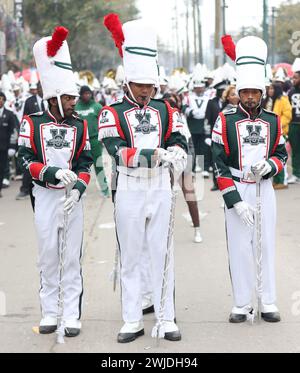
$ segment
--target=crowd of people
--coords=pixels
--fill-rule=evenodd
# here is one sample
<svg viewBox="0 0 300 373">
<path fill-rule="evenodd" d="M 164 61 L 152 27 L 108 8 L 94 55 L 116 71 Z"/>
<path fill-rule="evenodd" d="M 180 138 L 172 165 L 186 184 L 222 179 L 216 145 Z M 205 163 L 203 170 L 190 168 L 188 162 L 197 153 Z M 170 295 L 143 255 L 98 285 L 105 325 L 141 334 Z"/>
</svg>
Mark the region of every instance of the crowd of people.
<svg viewBox="0 0 300 373">
<path fill-rule="evenodd" d="M 189 75 L 180 69 L 175 69 L 170 76 L 166 76 L 164 68 L 160 66 L 160 85 L 154 93 L 154 97 L 167 100 L 182 113 L 182 118 L 187 124 L 186 133 L 189 143 L 189 148 L 193 156 L 192 172 L 200 172 L 204 178 L 209 178 L 212 168 L 210 141 L 212 128 L 220 111 L 226 111 L 238 105 L 239 99 L 236 91 L 235 72 L 227 63 L 210 73 L 204 65 L 197 64 Z M 29 83 L 21 79 L 15 79 L 12 71 L 2 76 L 0 87 L 0 114 L 5 109 L 6 114 L 2 114 L 0 118 L 5 123 L 1 125 L 0 140 L 1 157 L 0 170 L 0 197 L 3 189 L 9 187 L 11 180 L 23 180 L 16 198 L 18 200 L 29 198 L 31 179 L 27 172 L 22 173 L 16 161 L 17 141 L 20 125 L 23 115 L 29 115 L 38 111 L 44 111 L 48 106 L 47 100 L 43 100 L 41 84 L 36 79 L 36 73 L 32 74 L 34 82 Z M 282 67 L 276 71 L 271 72 L 266 79 L 266 92 L 262 101 L 262 107 L 279 115 L 281 119 L 283 133 L 287 142 L 287 147 L 292 158 L 292 172 L 289 176 L 286 167 L 279 176 L 274 177 L 273 183 L 274 189 L 286 189 L 290 183 L 300 183 L 300 155 L 299 134 L 300 112 L 300 73 L 296 70 L 291 78 Z M 76 82 L 80 96 L 76 108 L 79 115 L 88 120 L 90 135 L 93 141 L 96 137 L 97 126 L 96 121 L 102 106 L 109 105 L 121 99 L 124 94 L 123 88 L 124 74 L 122 64 L 115 70 L 111 69 L 107 72 L 101 84 L 90 71 L 87 79 L 86 74 L 80 79 L 76 73 Z M 102 148 L 101 143 L 92 141 L 93 156 L 96 174 L 103 196 L 109 196 L 110 194 L 102 164 Z M 218 190 L 214 175 L 211 190 Z"/>
</svg>

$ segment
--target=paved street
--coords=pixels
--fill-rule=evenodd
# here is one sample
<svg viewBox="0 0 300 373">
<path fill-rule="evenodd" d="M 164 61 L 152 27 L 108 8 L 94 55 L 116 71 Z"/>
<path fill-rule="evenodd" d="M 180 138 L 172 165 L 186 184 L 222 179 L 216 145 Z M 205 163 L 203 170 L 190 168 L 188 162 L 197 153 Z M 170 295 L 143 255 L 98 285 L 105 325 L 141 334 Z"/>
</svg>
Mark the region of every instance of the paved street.
<svg viewBox="0 0 300 373">
<path fill-rule="evenodd" d="M 101 199 L 94 182 L 90 185 L 85 203 L 85 255 L 83 260 L 84 278 L 84 290 L 83 327 L 79 338 L 67 339 L 64 345 L 55 345 L 55 335 L 38 335 L 34 331 L 40 320 L 40 313 L 38 296 L 39 278 L 36 266 L 37 254 L 37 243 L 29 200 L 21 201 L 14 200 L 21 182 L 12 182 L 11 188 L 3 190 L 3 197 L 0 201 L 0 295 L 1 299 L 0 334 L 0 352 L 300 352 L 300 230 L 299 225 L 300 185 L 291 185 L 288 190 L 278 191 L 277 268 L 278 302 L 283 322 L 275 324 L 262 323 L 253 325 L 246 323 L 238 325 L 228 324 L 228 318 L 232 303 L 231 289 L 228 266 L 221 195 L 217 192 L 210 192 L 211 181 L 205 181 L 205 191 L 199 205 L 203 217 L 201 227 L 204 241 L 200 244 L 193 243 L 193 230 L 186 218 L 187 208 L 181 193 L 179 192 L 176 215 L 175 251 L 176 259 L 176 300 L 177 320 L 183 336 L 182 341 L 176 342 L 161 341 L 159 348 L 150 336 L 154 321 L 153 314 L 145 316 L 145 336 L 138 338 L 135 342 L 123 345 L 116 342 L 117 333 L 122 324 L 120 308 L 120 296 L 119 287 L 114 294 L 109 276 L 112 269 L 115 249 L 115 238 L 113 226 L 112 204 L 110 199 Z"/>
</svg>

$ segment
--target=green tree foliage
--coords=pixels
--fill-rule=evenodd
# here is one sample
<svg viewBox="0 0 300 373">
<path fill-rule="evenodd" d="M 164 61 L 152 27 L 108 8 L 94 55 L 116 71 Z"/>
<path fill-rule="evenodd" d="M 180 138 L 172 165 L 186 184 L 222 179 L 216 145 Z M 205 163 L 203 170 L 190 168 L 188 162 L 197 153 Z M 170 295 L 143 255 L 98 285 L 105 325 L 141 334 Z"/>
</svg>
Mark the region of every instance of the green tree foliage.
<svg viewBox="0 0 300 373">
<path fill-rule="evenodd" d="M 135 6 L 135 0 L 110 0 L 48 0 L 38 1 L 34 0 L 24 0 L 25 12 L 25 24 L 30 27 L 32 33 L 36 34 L 36 39 L 43 36 L 51 35 L 55 26 L 60 25 L 69 28 L 68 42 L 72 59 L 72 63 L 74 70 L 82 70 L 89 69 L 97 73 L 105 69 L 121 62 L 116 49 L 108 31 L 103 25 L 103 17 L 110 12 L 114 12 L 119 14 L 121 22 L 123 23 L 137 16 L 137 9 Z"/>
<path fill-rule="evenodd" d="M 300 57 L 300 16 L 299 18 L 300 10 L 300 2 L 294 4 L 290 2 L 282 4 L 278 9 L 275 26 L 275 35 L 276 51 L 278 58 L 281 62 L 293 63 L 293 62 L 296 57 Z"/>
</svg>

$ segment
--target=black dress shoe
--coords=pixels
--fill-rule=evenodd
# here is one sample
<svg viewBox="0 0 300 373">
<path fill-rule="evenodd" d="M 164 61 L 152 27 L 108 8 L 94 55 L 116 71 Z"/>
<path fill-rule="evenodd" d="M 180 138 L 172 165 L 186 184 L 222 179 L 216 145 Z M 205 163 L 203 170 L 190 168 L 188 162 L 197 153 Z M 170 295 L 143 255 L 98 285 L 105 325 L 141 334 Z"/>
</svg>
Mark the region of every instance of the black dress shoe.
<svg viewBox="0 0 300 373">
<path fill-rule="evenodd" d="M 126 343 L 134 341 L 137 337 L 144 335 L 144 329 L 141 329 L 140 331 L 133 333 L 119 333 L 117 339 L 118 342 L 121 343 Z"/>
<path fill-rule="evenodd" d="M 171 332 L 165 332 L 164 339 L 171 341 L 177 341 L 181 340 L 181 334 L 179 330 Z"/>
<path fill-rule="evenodd" d="M 142 312 L 144 316 L 146 314 L 154 313 L 154 305 L 152 305 L 148 307 L 144 309 L 143 310 Z"/>
<path fill-rule="evenodd" d="M 80 333 L 80 329 L 78 328 L 69 328 L 65 327 L 65 336 L 68 337 L 75 337 L 79 335 Z"/>
<path fill-rule="evenodd" d="M 42 334 L 50 334 L 55 332 L 57 328 L 57 325 L 46 325 L 42 326 L 39 326 L 39 333 Z"/>
<path fill-rule="evenodd" d="M 247 319 L 247 315 L 243 314 L 241 314 L 231 313 L 229 317 L 229 322 L 232 323 L 238 323 L 245 322 Z"/>
<path fill-rule="evenodd" d="M 264 321 L 269 322 L 279 322 L 281 320 L 279 312 L 268 312 L 266 313 L 261 313 L 261 317 L 262 317 Z"/>
</svg>

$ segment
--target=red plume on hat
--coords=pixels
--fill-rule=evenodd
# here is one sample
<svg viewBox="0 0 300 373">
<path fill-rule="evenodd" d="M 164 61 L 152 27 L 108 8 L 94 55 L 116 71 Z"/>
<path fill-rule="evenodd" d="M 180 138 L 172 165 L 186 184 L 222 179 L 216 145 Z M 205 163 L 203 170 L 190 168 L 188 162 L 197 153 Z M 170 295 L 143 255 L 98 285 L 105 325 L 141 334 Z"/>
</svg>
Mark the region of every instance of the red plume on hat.
<svg viewBox="0 0 300 373">
<path fill-rule="evenodd" d="M 104 25 L 111 33 L 116 46 L 118 48 L 120 56 L 123 57 L 122 46 L 124 42 L 124 36 L 121 22 L 118 15 L 114 13 L 110 13 L 104 17 Z"/>
<path fill-rule="evenodd" d="M 48 40 L 47 43 L 47 55 L 50 57 L 54 57 L 62 45 L 64 40 L 66 40 L 69 30 L 62 26 L 57 26 L 53 32 L 51 40 Z"/>
<path fill-rule="evenodd" d="M 224 50 L 227 55 L 234 61 L 236 60 L 236 51 L 235 49 L 236 47 L 233 41 L 231 36 L 229 35 L 223 35 L 221 39 Z"/>
</svg>

